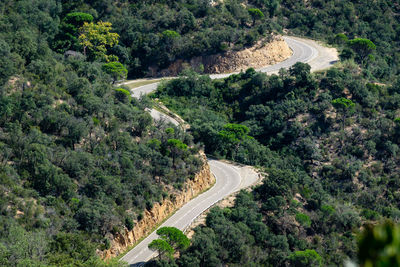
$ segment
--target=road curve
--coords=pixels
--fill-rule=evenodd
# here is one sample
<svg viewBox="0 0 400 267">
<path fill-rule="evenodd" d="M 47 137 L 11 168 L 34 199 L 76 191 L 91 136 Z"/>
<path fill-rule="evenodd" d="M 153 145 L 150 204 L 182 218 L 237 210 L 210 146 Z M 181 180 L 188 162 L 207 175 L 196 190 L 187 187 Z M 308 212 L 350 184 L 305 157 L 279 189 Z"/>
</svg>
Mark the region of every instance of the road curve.
<svg viewBox="0 0 400 267">
<path fill-rule="evenodd" d="M 146 109 L 146 111 L 148 111 L 153 119 L 156 120 L 164 120 L 165 122 L 169 122 L 175 125 L 175 126 L 179 126 L 179 122 L 173 118 L 155 109 Z"/>
<path fill-rule="evenodd" d="M 209 190 L 188 202 L 160 226 L 174 226 L 181 230 L 185 230 L 195 218 L 215 203 L 234 192 L 253 184 L 258 180 L 258 176 L 254 171 L 250 171 L 231 164 L 215 160 L 208 160 L 212 172 L 216 179 L 215 185 Z M 270 74 L 276 73 L 282 68 L 288 68 L 297 62 L 310 63 L 312 72 L 328 68 L 338 60 L 337 53 L 328 48 L 321 46 L 317 42 L 307 39 L 285 36 L 284 38 L 293 52 L 292 56 L 286 60 L 277 64 L 261 68 L 256 70 Z M 155 230 L 134 248 L 121 258 L 121 261 L 127 262 L 132 266 L 140 266 L 157 254 L 148 249 L 148 244 L 157 237 Z M 139 98 L 142 94 L 147 94 L 157 89 L 159 82 L 142 86 L 131 90 L 133 96 Z M 154 119 L 165 119 L 176 125 L 177 121 L 153 109 L 148 110 Z M 233 73 L 227 74 L 216 74 L 210 75 L 211 79 L 215 79 L 227 77 Z"/>
<path fill-rule="evenodd" d="M 277 64 L 263 67 L 255 70 L 269 74 L 276 74 L 282 68 L 286 69 L 298 62 L 308 63 L 311 67 L 311 71 L 317 71 L 329 68 L 338 61 L 338 57 L 336 49 L 323 46 L 317 42 L 309 39 L 288 36 L 284 36 L 284 38 L 293 53 L 291 57 Z M 139 97 L 143 94 L 147 94 L 157 89 L 159 82 L 146 85 L 131 90 L 134 97 Z M 234 73 L 220 74 L 211 74 L 209 78 L 214 79 L 224 78 L 240 72 L 232 72 Z M 121 84 L 129 84 L 129 81 Z"/>
<path fill-rule="evenodd" d="M 240 189 L 256 182 L 258 178 L 256 172 L 243 174 L 243 168 L 223 162 L 215 160 L 208 160 L 212 172 L 216 179 L 215 185 L 210 189 L 189 202 L 181 208 L 161 225 L 160 227 L 169 226 L 175 227 L 181 230 L 185 230 L 195 218 L 211 206 L 223 198 Z M 156 255 L 154 252 L 148 249 L 148 244 L 153 240 L 157 238 L 155 231 L 125 255 L 121 260 L 127 262 L 132 266 L 142 266 L 147 261 Z M 243 183 L 242 175 L 246 177 L 246 183 Z"/>
</svg>

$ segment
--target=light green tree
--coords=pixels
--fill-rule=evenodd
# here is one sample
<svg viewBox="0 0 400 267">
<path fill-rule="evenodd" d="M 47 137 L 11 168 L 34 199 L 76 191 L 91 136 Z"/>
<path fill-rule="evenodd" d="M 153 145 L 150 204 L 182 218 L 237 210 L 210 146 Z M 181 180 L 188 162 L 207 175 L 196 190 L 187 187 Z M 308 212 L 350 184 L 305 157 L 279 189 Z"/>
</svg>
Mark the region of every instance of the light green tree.
<svg viewBox="0 0 400 267">
<path fill-rule="evenodd" d="M 228 124 L 224 125 L 223 130 L 219 131 L 218 135 L 220 139 L 222 142 L 222 146 L 228 147 L 231 152 L 232 158 L 234 161 L 234 157 L 240 145 L 245 139 L 250 138 L 248 135 L 249 131 L 249 129 L 246 125 L 228 123 Z"/>
<path fill-rule="evenodd" d="M 263 12 L 260 10 L 256 8 L 251 8 L 249 9 L 248 10 L 248 11 L 251 16 L 253 20 L 252 24 L 254 27 L 256 20 L 259 20 L 263 18 L 264 16 Z"/>
<path fill-rule="evenodd" d="M 117 81 L 122 79 L 126 79 L 128 71 L 127 70 L 120 62 L 108 62 L 110 63 L 106 63 L 102 66 L 102 70 L 107 73 L 111 76 L 113 80 L 112 82 L 113 84 Z"/>
<path fill-rule="evenodd" d="M 338 33 L 340 34 L 336 34 L 334 38 L 334 42 L 337 44 L 341 44 L 340 45 L 344 44 L 348 42 L 348 37 L 344 34 L 342 33 Z"/>
<path fill-rule="evenodd" d="M 80 34 L 78 38 L 79 44 L 83 47 L 83 51 L 84 55 L 88 55 L 90 59 L 94 60 L 97 59 L 103 60 L 108 62 L 111 61 L 116 61 L 119 59 L 114 55 L 107 55 L 107 47 L 112 47 L 118 44 L 119 34 L 111 32 L 112 28 L 112 24 L 109 22 L 104 22 L 100 21 L 96 23 L 90 22 L 91 23 L 85 22 L 80 29 Z"/>
<path fill-rule="evenodd" d="M 342 129 L 343 129 L 345 125 L 345 121 L 346 117 L 349 112 L 353 111 L 355 104 L 352 100 L 342 97 L 340 98 L 335 99 L 332 101 L 332 105 L 341 113 L 342 113 Z"/>
<path fill-rule="evenodd" d="M 352 100 L 342 97 L 340 98 L 335 99 L 332 101 L 332 105 L 336 108 L 339 113 L 341 113 L 342 118 L 341 119 L 341 135 L 339 139 L 340 139 L 341 147 L 343 147 L 344 143 L 344 133 L 345 123 L 347 115 L 351 113 L 354 110 L 355 104 Z"/>
</svg>

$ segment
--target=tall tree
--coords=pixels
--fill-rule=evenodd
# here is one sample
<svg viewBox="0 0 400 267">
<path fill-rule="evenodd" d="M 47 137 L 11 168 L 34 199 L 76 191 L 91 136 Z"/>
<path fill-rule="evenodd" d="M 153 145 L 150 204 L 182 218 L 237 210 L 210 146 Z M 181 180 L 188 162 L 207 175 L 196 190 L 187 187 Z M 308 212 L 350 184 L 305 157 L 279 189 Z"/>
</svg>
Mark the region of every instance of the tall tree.
<svg viewBox="0 0 400 267">
<path fill-rule="evenodd" d="M 245 139 L 249 138 L 248 133 L 249 133 L 249 129 L 247 126 L 239 124 L 227 123 L 229 124 L 224 125 L 223 130 L 221 130 L 218 134 L 223 144 L 223 146 L 228 146 L 231 153 L 232 159 L 234 159 L 234 157 L 240 145 Z"/>
<path fill-rule="evenodd" d="M 96 23 L 90 22 L 91 23 L 85 22 L 80 29 L 79 42 L 83 49 L 84 55 L 88 55 L 91 60 L 100 59 L 109 62 L 119 60 L 115 55 L 107 55 L 107 48 L 110 48 L 118 44 L 119 34 L 111 32 L 112 28 L 112 24 L 109 22 L 104 22 L 100 21 Z"/>
<path fill-rule="evenodd" d="M 62 21 L 60 27 L 60 32 L 56 36 L 52 43 L 52 47 L 59 52 L 63 52 L 69 49 L 73 49 L 74 50 L 79 48 L 78 36 L 79 28 L 82 27 L 85 22 L 89 23 L 93 21 L 93 16 L 87 13 L 79 12 L 71 12 L 66 15 Z"/>
<path fill-rule="evenodd" d="M 127 70 L 120 62 L 108 62 L 110 63 L 106 63 L 102 66 L 102 70 L 104 71 L 111 76 L 113 80 L 112 81 L 113 85 L 116 81 L 123 79 L 126 79 L 128 71 Z"/>
<path fill-rule="evenodd" d="M 371 40 L 363 38 L 355 38 L 355 39 L 348 41 L 348 43 L 349 47 L 353 49 L 355 51 L 356 55 L 356 59 L 358 59 L 359 63 L 364 64 L 366 58 L 375 50 L 376 50 L 376 46 Z"/>
<path fill-rule="evenodd" d="M 182 142 L 181 140 L 177 139 L 169 139 L 167 142 L 167 146 L 169 150 L 171 153 L 173 160 L 173 166 L 176 167 L 176 160 L 178 156 L 182 154 L 183 151 L 187 150 L 187 145 Z"/>
<path fill-rule="evenodd" d="M 159 229 L 158 228 L 157 233 L 160 237 L 160 238 L 164 240 L 170 244 L 172 248 L 180 250 L 182 249 L 186 249 L 190 244 L 190 240 L 183 234 L 183 232 L 178 229 L 174 227 L 163 227 Z"/>
<path fill-rule="evenodd" d="M 157 251 L 158 253 L 159 260 L 162 260 L 162 258 L 165 254 L 166 255 L 171 258 L 174 253 L 174 249 L 164 240 L 160 239 L 155 239 L 148 245 L 149 249 Z"/>
<path fill-rule="evenodd" d="M 260 10 L 256 8 L 250 8 L 248 11 L 251 16 L 253 20 L 252 24 L 254 27 L 256 20 L 259 20 L 263 18 L 264 16 L 263 12 Z"/>
<path fill-rule="evenodd" d="M 332 100 L 332 104 L 341 114 L 342 112 L 342 128 L 344 128 L 345 124 L 346 114 L 347 116 L 348 112 L 352 111 L 355 106 L 355 104 L 352 100 L 342 97 L 340 98 L 339 98 Z"/>
<path fill-rule="evenodd" d="M 170 258 L 174 254 L 175 250 L 183 250 L 189 247 L 191 241 L 185 236 L 183 232 L 178 229 L 174 227 L 163 227 L 158 229 L 156 233 L 160 236 L 160 238 L 152 241 L 148 246 L 150 250 L 157 250 L 159 254 L 159 260 L 161 260 L 163 255 L 167 254 Z"/>
</svg>

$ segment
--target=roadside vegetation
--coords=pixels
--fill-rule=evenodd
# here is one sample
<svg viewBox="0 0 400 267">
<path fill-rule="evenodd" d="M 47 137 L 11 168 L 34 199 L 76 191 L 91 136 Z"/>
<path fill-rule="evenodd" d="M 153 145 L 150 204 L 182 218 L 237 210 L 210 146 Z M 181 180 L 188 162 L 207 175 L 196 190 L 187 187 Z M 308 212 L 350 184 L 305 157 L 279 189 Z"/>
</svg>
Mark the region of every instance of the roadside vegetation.
<svg viewBox="0 0 400 267">
<path fill-rule="evenodd" d="M 111 84 L 126 76 L 127 71 L 111 50 L 119 40 L 118 34 L 114 33 L 111 23 L 105 22 L 86 13 L 63 13 L 64 6 L 55 1 L 2 1 L 0 5 L 0 130 L 0 266 L 119 266 L 124 264 L 115 261 L 105 262 L 97 255 L 110 247 L 113 236 L 133 228 L 136 222 L 142 218 L 144 211 L 152 208 L 154 204 L 170 197 L 170 191 L 179 189 L 187 179 L 192 179 L 203 163 L 198 156 L 198 147 L 193 142 L 191 136 L 172 125 L 154 122 L 145 110 L 150 104 L 149 100 L 131 98 L 129 90 L 115 87 Z M 66 47 L 76 50 L 60 55 L 55 47 Z"/>
<path fill-rule="evenodd" d="M 266 174 L 263 184 L 251 192 L 240 192 L 233 208 L 215 208 L 210 211 L 205 225 L 197 228 L 190 247 L 177 260 L 162 263 L 163 266 L 215 266 L 221 264 L 259 266 L 313 266 L 342 265 L 349 260 L 365 266 L 398 266 L 398 227 L 391 223 L 379 224 L 386 220 L 398 222 L 399 138 L 399 63 L 399 38 L 398 3 L 391 1 L 281 1 L 276 18 L 289 32 L 324 40 L 339 47 L 342 62 L 335 68 L 316 74 L 311 74 L 307 65 L 298 63 L 290 69 L 268 77 L 252 70 L 221 80 L 212 81 L 206 77 L 187 72 L 180 79 L 164 85 L 156 94 L 169 108 L 175 111 L 191 124 L 192 133 L 196 141 L 203 143 L 207 152 L 216 156 L 262 167 Z M 237 140 L 233 146 L 224 136 L 225 127 L 232 124 L 246 131 L 248 137 L 240 139 L 230 136 Z"/>
<path fill-rule="evenodd" d="M 219 157 L 261 167 L 266 174 L 262 185 L 249 192 L 240 193 L 233 208 L 213 208 L 208 215 L 206 224 L 197 228 L 190 247 L 178 259 L 161 263 L 165 266 L 215 266 L 220 264 L 260 266 L 313 266 L 342 265 L 349 260 L 366 264 L 396 264 L 396 253 L 388 255 L 384 253 L 386 245 L 391 246 L 391 235 L 395 239 L 397 228 L 388 224 L 379 228 L 368 227 L 358 249 L 357 238 L 366 224 L 376 225 L 385 220 L 399 221 L 398 197 L 399 149 L 399 107 L 397 99 L 400 95 L 398 73 L 398 37 L 397 5 L 388 1 L 366 2 L 313 1 L 303 2 L 282 1 L 276 17 L 293 33 L 326 40 L 339 48 L 342 62 L 335 67 L 312 75 L 307 64 L 297 63 L 288 70 L 281 70 L 278 75 L 268 76 L 250 69 L 222 80 L 212 80 L 188 70 L 179 79 L 164 84 L 154 95 L 189 123 L 194 140 L 203 144 L 207 153 Z M 377 36 L 378 28 L 384 28 L 386 34 Z M 380 239 L 385 230 L 389 239 Z"/>
<path fill-rule="evenodd" d="M 243 73 L 221 80 L 213 80 L 190 71 L 179 79 L 168 82 L 155 93 L 160 100 L 190 124 L 194 141 L 204 144 L 206 153 L 246 164 L 262 167 L 266 174 L 263 184 L 250 193 L 243 193 L 244 202 L 239 199 L 234 208 L 222 210 L 215 208 L 207 217 L 218 218 L 217 222 L 198 229 L 199 233 L 213 231 L 214 242 L 209 234 L 202 236 L 199 248 L 191 247 L 178 261 L 183 266 L 203 258 L 204 245 L 212 242 L 217 262 L 237 264 L 270 264 L 281 266 L 289 263 L 296 251 L 315 250 L 325 264 L 341 265 L 347 258 L 356 259 L 356 236 L 364 223 L 371 222 L 376 223 L 384 219 L 398 220 L 399 211 L 397 194 L 399 155 L 398 123 L 397 112 L 400 106 L 393 101 L 400 96 L 399 81 L 389 86 L 375 84 L 360 76 L 360 66 L 349 62 L 322 73 L 311 74 L 308 64 L 299 63 L 277 75 L 268 76 L 250 69 Z M 250 236 L 232 246 L 227 246 L 224 242 L 237 239 L 233 231 L 247 232 Z M 259 222 L 265 226 L 265 240 L 256 241 L 259 237 Z M 241 210 L 246 210 L 243 217 L 237 217 Z M 231 231 L 225 232 L 228 227 L 224 224 L 232 224 Z M 254 215 L 249 215 L 249 206 L 254 210 Z M 277 237 L 280 243 L 269 243 Z M 268 254 L 259 254 L 267 248 Z"/>
</svg>

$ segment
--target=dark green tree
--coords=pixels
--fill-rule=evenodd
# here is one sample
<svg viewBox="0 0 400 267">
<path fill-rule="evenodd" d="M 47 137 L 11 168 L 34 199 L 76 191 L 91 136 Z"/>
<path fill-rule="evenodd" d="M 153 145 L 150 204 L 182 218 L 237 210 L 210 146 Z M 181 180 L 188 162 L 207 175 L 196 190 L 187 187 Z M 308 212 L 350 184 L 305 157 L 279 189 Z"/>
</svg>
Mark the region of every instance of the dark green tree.
<svg viewBox="0 0 400 267">
<path fill-rule="evenodd" d="M 174 250 L 169 243 L 162 239 L 155 239 L 148 245 L 149 249 L 157 251 L 159 259 L 159 260 L 163 260 L 162 259 L 165 254 L 168 258 L 171 258 L 173 256 L 174 252 Z"/>
<path fill-rule="evenodd" d="M 363 38 L 358 38 L 350 40 L 348 42 L 349 47 L 353 49 L 354 50 L 356 54 L 356 58 L 360 64 L 361 62 L 362 66 L 365 62 L 365 60 L 375 49 L 376 51 L 376 46 L 371 40 Z"/>
<path fill-rule="evenodd" d="M 172 156 L 173 162 L 173 166 L 176 167 L 176 160 L 183 152 L 187 150 L 187 145 L 182 142 L 181 140 L 177 139 L 169 139 L 167 142 L 167 147 L 170 152 Z"/>
<path fill-rule="evenodd" d="M 306 249 L 308 250 L 302 251 L 296 251 L 292 253 L 289 257 L 290 262 L 292 266 L 304 267 L 313 266 L 323 266 L 323 260 L 321 256 L 314 250 Z"/>
<path fill-rule="evenodd" d="M 82 27 L 85 22 L 89 23 L 93 21 L 93 16 L 87 13 L 79 12 L 73 12 L 67 14 L 63 19 L 60 26 L 60 32 L 56 36 L 52 44 L 54 49 L 59 52 L 64 52 L 69 49 L 78 50 L 79 48 L 78 40 L 79 28 Z"/>
<path fill-rule="evenodd" d="M 157 235 L 159 235 L 161 239 L 165 240 L 173 249 L 178 250 L 184 250 L 190 245 L 190 241 L 183 232 L 178 229 L 174 227 L 162 227 L 156 231 Z"/>
</svg>

